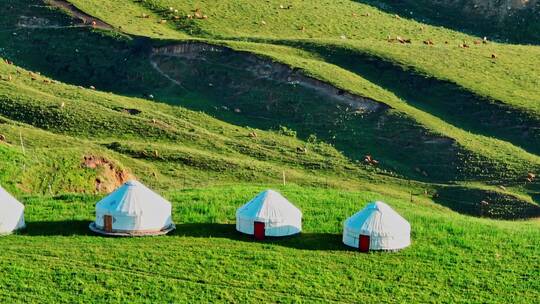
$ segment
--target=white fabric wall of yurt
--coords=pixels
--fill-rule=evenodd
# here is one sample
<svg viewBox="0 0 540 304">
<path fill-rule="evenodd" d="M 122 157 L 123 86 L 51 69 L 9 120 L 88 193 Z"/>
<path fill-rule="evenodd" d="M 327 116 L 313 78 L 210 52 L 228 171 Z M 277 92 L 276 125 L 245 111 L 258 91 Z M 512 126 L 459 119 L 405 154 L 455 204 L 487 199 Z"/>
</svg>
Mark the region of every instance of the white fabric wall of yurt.
<svg viewBox="0 0 540 304">
<path fill-rule="evenodd" d="M 236 215 L 236 227 L 237 231 L 247 234 L 254 235 L 254 222 L 261 222 L 265 223 L 265 236 L 285 236 L 300 233 L 302 229 L 302 212 L 278 192 L 272 190 L 268 190 L 259 194 L 253 199 L 238 209 Z"/>
<path fill-rule="evenodd" d="M 411 227 L 408 222 L 388 205 L 382 202 L 375 202 L 369 204 L 363 209 L 352 216 L 344 222 L 343 243 L 354 248 L 359 248 L 359 241 L 360 235 L 365 235 L 370 237 L 369 250 L 398 250 L 406 247 L 410 245 L 410 235 Z"/>
<path fill-rule="evenodd" d="M 105 216 L 112 216 L 112 230 L 115 232 L 146 232 L 159 231 L 167 228 L 172 225 L 172 210 L 171 203 L 139 182 L 133 180 L 127 182 L 109 195 L 96 204 L 96 218 L 95 225 L 99 230 L 104 230 L 104 220 Z"/>
<path fill-rule="evenodd" d="M 4 189 L 0 185 L 0 234 L 9 234 L 17 230 L 21 229 L 25 227 L 24 212 L 24 205 Z"/>
</svg>

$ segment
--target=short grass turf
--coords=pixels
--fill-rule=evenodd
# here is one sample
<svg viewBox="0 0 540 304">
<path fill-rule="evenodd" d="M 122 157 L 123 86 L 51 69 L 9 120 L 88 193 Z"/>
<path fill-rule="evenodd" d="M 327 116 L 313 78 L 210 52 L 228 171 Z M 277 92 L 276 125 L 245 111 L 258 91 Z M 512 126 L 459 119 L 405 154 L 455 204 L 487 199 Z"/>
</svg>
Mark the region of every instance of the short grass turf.
<svg viewBox="0 0 540 304">
<path fill-rule="evenodd" d="M 0 296 L 1 302 L 108 302 L 256 302 L 341 302 L 348 303 L 371 302 L 439 302 L 486 303 L 505 302 L 534 303 L 540 294 L 537 261 L 540 252 L 535 244 L 540 235 L 538 222 L 498 222 L 462 216 L 429 202 L 412 203 L 371 192 L 348 192 L 291 186 L 235 185 L 168 192 L 163 195 L 172 201 L 177 230 L 169 236 L 157 237 L 116 239 L 91 235 L 87 227 L 93 216 L 94 204 L 100 197 L 79 195 L 51 197 L 26 197 L 28 227 L 26 231 L 0 239 L 0 283 L 3 287 Z M 399 252 L 362 254 L 341 244 L 341 226 L 344 219 L 374 199 L 383 199 L 409 220 L 412 226 L 412 246 Z M 235 231 L 234 220 L 236 209 L 265 187 L 276 187 L 304 212 L 304 232 L 298 236 L 257 242 Z"/>
</svg>

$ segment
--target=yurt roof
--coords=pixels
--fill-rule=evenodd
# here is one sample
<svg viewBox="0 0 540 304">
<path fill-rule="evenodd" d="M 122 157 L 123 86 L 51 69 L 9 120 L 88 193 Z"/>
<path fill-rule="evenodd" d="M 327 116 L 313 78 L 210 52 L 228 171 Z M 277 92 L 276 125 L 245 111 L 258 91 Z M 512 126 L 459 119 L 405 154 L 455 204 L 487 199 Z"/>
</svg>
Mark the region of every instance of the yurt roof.
<svg viewBox="0 0 540 304">
<path fill-rule="evenodd" d="M 348 229 L 356 231 L 361 234 L 384 236 L 389 235 L 397 234 L 410 231 L 410 224 L 400 215 L 384 202 L 377 201 L 377 202 L 370 203 L 363 209 L 346 220 L 344 224 Z"/>
<path fill-rule="evenodd" d="M 11 208 L 24 209 L 24 205 L 21 203 L 13 196 L 2 187 L 0 185 L 0 209 L 9 208 Z"/>
<path fill-rule="evenodd" d="M 133 216 L 138 216 L 144 214 L 145 211 L 150 212 L 161 209 L 171 209 L 171 203 L 138 181 L 130 180 L 114 191 L 96 204 L 96 211 L 104 211 L 116 214 L 121 214 Z"/>
<path fill-rule="evenodd" d="M 291 216 L 300 217 L 302 216 L 302 212 L 278 192 L 273 190 L 267 190 L 260 193 L 250 201 L 238 209 L 237 216 L 244 218 L 276 219 L 276 220 Z"/>
</svg>

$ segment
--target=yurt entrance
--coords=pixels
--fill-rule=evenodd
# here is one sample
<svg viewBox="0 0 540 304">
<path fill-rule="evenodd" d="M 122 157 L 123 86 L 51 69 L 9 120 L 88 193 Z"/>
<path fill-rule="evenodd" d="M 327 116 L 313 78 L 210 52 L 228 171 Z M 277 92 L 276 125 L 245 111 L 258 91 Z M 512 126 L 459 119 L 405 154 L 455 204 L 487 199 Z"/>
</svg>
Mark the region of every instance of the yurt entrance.
<svg viewBox="0 0 540 304">
<path fill-rule="evenodd" d="M 265 223 L 263 222 L 254 222 L 254 236 L 256 240 L 264 240 L 265 236 Z"/>
<path fill-rule="evenodd" d="M 370 236 L 366 235 L 359 235 L 359 251 L 362 252 L 368 252 L 370 248 Z"/>
<path fill-rule="evenodd" d="M 104 218 L 104 231 L 108 232 L 112 232 L 113 218 L 111 215 L 105 215 Z"/>
</svg>

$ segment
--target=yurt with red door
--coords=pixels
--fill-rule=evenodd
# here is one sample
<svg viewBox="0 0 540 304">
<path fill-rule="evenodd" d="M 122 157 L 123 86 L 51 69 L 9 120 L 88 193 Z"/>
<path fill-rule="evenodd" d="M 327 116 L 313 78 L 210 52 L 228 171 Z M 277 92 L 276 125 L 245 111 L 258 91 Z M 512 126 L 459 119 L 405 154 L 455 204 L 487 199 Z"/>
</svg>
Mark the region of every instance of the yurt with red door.
<svg viewBox="0 0 540 304">
<path fill-rule="evenodd" d="M 374 250 L 384 250 L 395 251 L 406 247 L 410 245 L 410 235 L 411 227 L 407 220 L 406 220 L 389 206 L 383 202 L 377 201 L 378 202 L 369 203 L 366 207 L 349 218 L 344 222 L 343 243 L 347 245 L 358 249 L 363 252 Z"/>
<path fill-rule="evenodd" d="M 268 236 L 271 237 L 277 237 L 293 235 L 301 232 L 302 228 L 302 212 L 279 193 L 273 190 L 266 190 L 238 209 L 236 215 L 236 227 L 237 231 L 250 235 L 254 235 L 256 239 L 263 239 Z"/>
<path fill-rule="evenodd" d="M 114 236 L 136 236 L 159 235 L 165 234 L 175 229 L 175 226 L 172 221 L 172 208 L 171 203 L 138 181 L 130 180 L 103 199 L 96 204 L 96 221 L 90 224 L 90 229 L 95 232 L 100 234 Z"/>
</svg>

